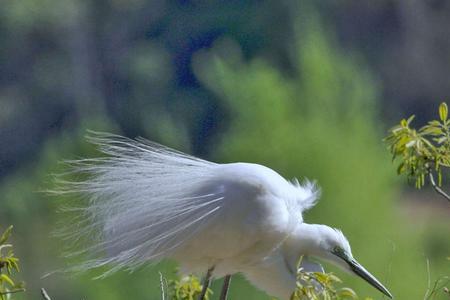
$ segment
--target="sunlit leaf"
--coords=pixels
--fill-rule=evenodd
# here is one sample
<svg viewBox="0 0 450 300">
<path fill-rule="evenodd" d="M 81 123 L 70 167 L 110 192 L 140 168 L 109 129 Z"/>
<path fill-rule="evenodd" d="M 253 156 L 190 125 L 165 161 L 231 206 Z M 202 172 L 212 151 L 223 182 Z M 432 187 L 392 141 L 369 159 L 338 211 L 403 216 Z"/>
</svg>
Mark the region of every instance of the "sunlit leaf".
<svg viewBox="0 0 450 300">
<path fill-rule="evenodd" d="M 448 109 L 447 104 L 443 102 L 443 103 L 440 104 L 439 109 L 439 114 L 441 121 L 446 121 L 448 116 Z"/>
<path fill-rule="evenodd" d="M 0 274 L 0 283 L 5 282 L 9 284 L 10 286 L 14 287 L 15 285 L 15 283 L 13 281 L 8 275 L 4 274 Z"/>
<path fill-rule="evenodd" d="M 343 288 L 339 291 L 339 295 L 342 297 L 354 299 L 356 299 L 358 298 L 357 295 L 352 289 L 348 288 Z"/>
<path fill-rule="evenodd" d="M 411 115 L 407 120 L 407 122 L 406 120 L 407 125 L 411 125 L 409 124 L 415 119 L 415 115 Z"/>
<path fill-rule="evenodd" d="M 13 227 L 12 225 L 8 227 L 1 236 L 0 239 L 0 245 L 6 244 L 5 243 L 9 238 L 11 234 Z"/>
</svg>

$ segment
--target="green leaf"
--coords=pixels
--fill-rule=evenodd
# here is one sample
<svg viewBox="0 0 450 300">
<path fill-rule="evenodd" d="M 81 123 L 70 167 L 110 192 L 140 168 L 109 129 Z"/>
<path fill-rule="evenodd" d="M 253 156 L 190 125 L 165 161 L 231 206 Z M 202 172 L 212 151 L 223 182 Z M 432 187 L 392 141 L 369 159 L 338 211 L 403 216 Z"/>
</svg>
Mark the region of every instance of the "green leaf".
<svg viewBox="0 0 450 300">
<path fill-rule="evenodd" d="M 408 125 L 415 119 L 415 115 L 411 115 L 406 121 L 407 125 Z"/>
<path fill-rule="evenodd" d="M 397 174 L 399 174 L 399 175 L 403 173 L 404 171 L 405 173 L 405 162 L 401 162 L 398 167 L 397 170 Z"/>
<path fill-rule="evenodd" d="M 0 245 L 4 244 L 7 241 L 11 234 L 13 227 L 12 225 L 8 227 L 1 236 L 0 239 Z"/>
<path fill-rule="evenodd" d="M 315 275 L 315 279 L 319 282 L 324 285 L 329 281 L 329 275 L 325 273 L 315 272 L 314 275 Z"/>
<path fill-rule="evenodd" d="M 4 274 L 0 274 L 0 282 L 5 282 L 12 286 L 13 288 L 15 285 L 15 283 L 13 281 L 8 275 Z"/>
<path fill-rule="evenodd" d="M 436 120 L 433 120 L 427 123 L 430 125 L 436 127 L 441 127 L 441 123 L 440 122 Z"/>
<path fill-rule="evenodd" d="M 448 108 L 446 103 L 444 102 L 440 104 L 439 109 L 439 115 L 442 122 L 443 120 L 443 122 L 447 120 L 448 114 Z"/>
<path fill-rule="evenodd" d="M 447 137 L 443 136 L 445 137 L 441 137 L 434 140 L 439 144 L 440 144 L 444 143 L 447 139 Z"/>
<path fill-rule="evenodd" d="M 404 145 L 406 146 L 404 147 L 409 148 L 415 146 L 417 142 L 416 140 L 412 140 L 410 141 Z"/>
<path fill-rule="evenodd" d="M 342 297 L 350 298 L 352 299 L 356 299 L 358 298 L 356 294 L 352 289 L 348 288 L 343 288 L 339 291 L 339 295 Z"/>
<path fill-rule="evenodd" d="M 418 131 L 423 135 L 428 135 L 437 136 L 443 134 L 442 129 L 438 127 L 431 125 L 425 125 Z"/>
</svg>

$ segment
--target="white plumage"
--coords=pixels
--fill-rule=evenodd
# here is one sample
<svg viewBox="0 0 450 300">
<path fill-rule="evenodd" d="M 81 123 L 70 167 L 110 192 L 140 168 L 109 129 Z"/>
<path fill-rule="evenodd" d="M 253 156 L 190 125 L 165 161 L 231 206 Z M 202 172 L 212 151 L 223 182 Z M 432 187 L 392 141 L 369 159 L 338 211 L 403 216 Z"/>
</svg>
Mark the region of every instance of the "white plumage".
<svg viewBox="0 0 450 300">
<path fill-rule="evenodd" d="M 142 139 L 132 140 L 112 134 L 94 133 L 88 138 L 107 157 L 71 161 L 72 169 L 82 181 L 65 182 L 62 191 L 81 194 L 89 199 L 81 211 L 82 220 L 72 227 L 73 238 L 81 235 L 89 237 L 91 244 L 87 251 L 96 257 L 75 268 L 83 270 L 107 265 L 111 267 L 109 273 L 123 268 L 132 270 L 144 263 L 155 262 L 168 257 L 175 258 L 186 272 L 203 272 L 212 265 L 216 266 L 215 275 L 219 276 L 240 271 L 239 266 L 252 263 L 269 254 L 302 220 L 301 212 L 311 207 L 317 198 L 318 191 L 312 183 L 300 184 L 295 180 L 292 184 L 272 170 L 261 165 L 244 163 L 217 164 L 196 158 Z"/>
<path fill-rule="evenodd" d="M 72 171 L 77 180 L 63 183 L 60 193 L 77 193 L 87 200 L 85 204 L 75 209 L 78 222 L 73 222 L 67 238 L 72 241 L 87 240 L 90 244 L 74 254 L 90 254 L 91 258 L 70 270 L 81 271 L 106 266 L 110 269 L 101 276 L 108 275 L 120 269 L 133 270 L 146 263 L 154 263 L 166 258 L 174 259 L 180 263 L 183 273 L 200 273 L 213 269 L 213 276 L 218 277 L 241 272 L 254 284 L 272 295 L 288 300 L 295 287 L 297 261 L 303 256 L 302 267 L 307 271 L 323 271 L 322 267 L 310 258 L 320 258 L 328 261 L 363 278 L 385 294 L 391 296 L 385 287 L 353 259 L 349 243 L 341 232 L 327 226 L 303 223 L 302 213 L 314 205 L 319 194 L 317 187 L 307 180 L 301 185 L 295 178 L 291 183 L 274 171 L 261 165 L 246 163 L 217 164 L 190 156 L 143 139 L 132 140 L 120 136 L 94 132 L 88 139 L 98 146 L 104 157 L 71 161 Z"/>
</svg>

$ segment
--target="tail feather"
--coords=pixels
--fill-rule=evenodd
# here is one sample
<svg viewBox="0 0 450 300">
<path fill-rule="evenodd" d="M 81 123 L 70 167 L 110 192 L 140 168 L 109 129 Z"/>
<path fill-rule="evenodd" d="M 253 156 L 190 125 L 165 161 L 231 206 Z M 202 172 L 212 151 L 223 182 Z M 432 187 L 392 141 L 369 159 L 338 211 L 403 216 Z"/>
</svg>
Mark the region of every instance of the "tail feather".
<svg viewBox="0 0 450 300">
<path fill-rule="evenodd" d="M 167 256 L 208 224 L 220 208 L 223 197 L 220 190 L 212 191 L 204 189 L 212 175 L 211 171 L 217 164 L 196 158 L 143 139 L 133 140 L 119 136 L 101 133 L 92 133 L 87 139 L 98 147 L 105 157 L 70 161 L 71 173 L 81 179 L 62 182 L 60 193 L 78 194 L 86 198 L 85 206 L 75 208 L 78 221 L 73 223 L 66 238 L 73 241 L 88 239 L 90 246 L 74 254 L 90 253 L 94 257 L 73 268 L 72 271 L 82 271 L 107 265 L 113 265 L 106 275 L 123 268 L 132 270 L 146 262 L 155 262 Z"/>
</svg>

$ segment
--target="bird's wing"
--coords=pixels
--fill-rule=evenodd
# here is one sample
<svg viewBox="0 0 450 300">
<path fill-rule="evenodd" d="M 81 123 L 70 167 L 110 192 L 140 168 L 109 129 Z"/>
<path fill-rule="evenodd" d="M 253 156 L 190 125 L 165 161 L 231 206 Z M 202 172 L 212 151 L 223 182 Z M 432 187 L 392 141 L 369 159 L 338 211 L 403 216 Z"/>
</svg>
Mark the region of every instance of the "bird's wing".
<svg viewBox="0 0 450 300">
<path fill-rule="evenodd" d="M 157 261 L 165 257 L 181 244 L 206 226 L 219 210 L 223 196 L 220 189 L 203 190 L 202 186 L 207 182 L 210 176 L 209 170 L 217 165 L 141 139 L 136 141 L 114 135 L 94 133 L 88 139 L 95 144 L 106 157 L 70 161 L 76 180 L 62 182 L 60 193 L 75 193 L 87 198 L 86 204 L 80 208 L 74 209 L 77 221 L 72 223 L 66 236 L 70 241 L 88 240 L 90 247 L 77 253 L 91 253 L 93 258 L 71 270 L 82 271 L 111 264 L 113 266 L 107 274 L 122 268 L 133 269 L 148 261 Z"/>
</svg>

